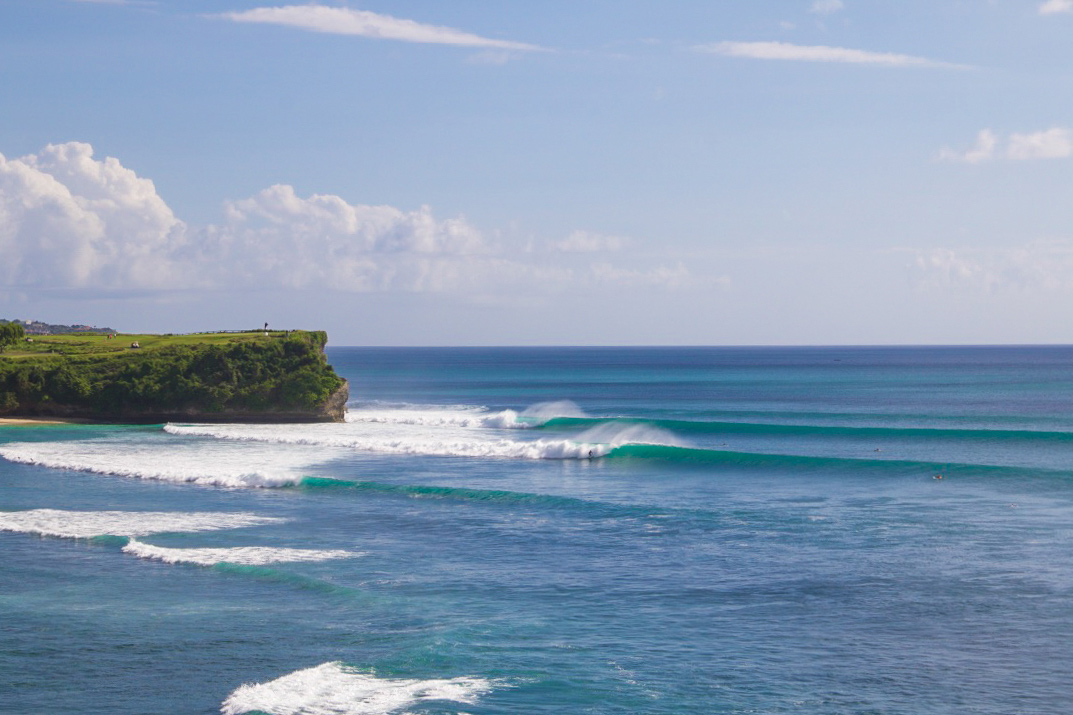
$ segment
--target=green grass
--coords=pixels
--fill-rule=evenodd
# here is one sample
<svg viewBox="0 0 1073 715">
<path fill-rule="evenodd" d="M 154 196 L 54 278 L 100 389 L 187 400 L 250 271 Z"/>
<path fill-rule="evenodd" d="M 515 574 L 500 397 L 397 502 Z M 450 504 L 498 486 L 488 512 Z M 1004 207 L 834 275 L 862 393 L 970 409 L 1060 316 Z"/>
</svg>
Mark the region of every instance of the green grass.
<svg viewBox="0 0 1073 715">
<path fill-rule="evenodd" d="M 264 343 L 286 337 L 287 333 L 283 331 L 269 331 L 267 338 L 263 331 L 234 333 L 154 334 L 119 334 L 113 339 L 104 334 L 85 333 L 42 336 L 31 336 L 32 342 L 23 342 L 0 353 L 0 358 L 10 358 L 23 359 L 58 355 L 71 356 L 106 356 L 110 354 L 127 354 L 135 351 L 130 347 L 133 342 L 138 342 L 141 350 L 149 350 L 166 347 L 186 345 L 220 345 L 247 342 Z"/>
</svg>

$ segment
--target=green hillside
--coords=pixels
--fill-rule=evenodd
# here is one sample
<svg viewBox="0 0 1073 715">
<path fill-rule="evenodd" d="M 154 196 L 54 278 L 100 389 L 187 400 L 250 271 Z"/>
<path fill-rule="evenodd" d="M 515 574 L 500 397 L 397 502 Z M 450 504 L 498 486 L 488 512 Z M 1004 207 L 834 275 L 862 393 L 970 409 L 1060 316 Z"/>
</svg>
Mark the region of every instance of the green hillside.
<svg viewBox="0 0 1073 715">
<path fill-rule="evenodd" d="M 243 421 L 315 421 L 341 420 L 347 385 L 327 363 L 323 351 L 328 336 L 322 332 L 301 331 L 258 333 L 210 333 L 183 335 L 79 334 L 32 336 L 0 354 L 0 416 L 65 416 L 115 421 L 152 422 L 168 420 Z"/>
</svg>

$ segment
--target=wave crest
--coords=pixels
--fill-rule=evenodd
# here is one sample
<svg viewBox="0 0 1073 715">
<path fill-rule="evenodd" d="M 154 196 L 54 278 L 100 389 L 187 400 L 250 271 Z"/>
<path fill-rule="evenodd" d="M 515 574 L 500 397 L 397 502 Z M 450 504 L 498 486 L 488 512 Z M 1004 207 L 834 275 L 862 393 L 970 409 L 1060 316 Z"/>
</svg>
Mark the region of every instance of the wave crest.
<svg viewBox="0 0 1073 715">
<path fill-rule="evenodd" d="M 259 712 L 271 715 L 382 715 L 395 712 L 420 702 L 441 700 L 472 704 L 482 695 L 493 689 L 493 682 L 485 679 L 468 677 L 428 680 L 379 678 L 338 662 L 329 662 L 315 667 L 297 671 L 263 684 L 244 684 L 234 691 L 221 705 L 222 715 L 240 715 L 244 713 Z"/>
<path fill-rule="evenodd" d="M 147 560 L 155 560 L 170 564 L 185 563 L 206 566 L 211 566 L 222 563 L 229 563 L 238 565 L 257 566 L 279 563 L 315 562 L 356 557 L 362 554 L 341 550 L 321 550 L 265 547 L 193 548 L 170 548 L 155 546 L 132 539 L 123 547 L 122 551 Z"/>
<path fill-rule="evenodd" d="M 287 522 L 284 518 L 262 516 L 246 513 L 212 512 L 169 512 L 73 511 L 49 509 L 37 509 L 15 512 L 0 512 L 0 530 L 67 538 L 90 538 L 107 535 L 134 537 L 166 532 L 193 532 L 229 529 Z"/>
<path fill-rule="evenodd" d="M 471 436 L 424 434 L 376 436 L 365 433 L 355 433 L 344 430 L 319 430 L 297 425 L 183 425 L 169 424 L 164 427 L 170 434 L 207 437 L 225 440 L 324 446 L 387 454 L 527 459 L 582 459 L 606 456 L 614 449 L 625 444 L 647 444 L 670 445 L 677 444 L 672 435 L 664 431 L 637 425 L 611 425 L 591 429 L 573 439 L 540 439 L 534 440 L 490 439 Z"/>
<path fill-rule="evenodd" d="M 0 447 L 0 457 L 13 462 L 56 469 L 62 469 L 150 480 L 230 487 L 276 487 L 297 484 L 302 476 L 299 470 L 311 462 L 302 455 L 273 454 L 271 460 L 261 459 L 264 464 L 250 468 L 250 455 L 207 454 L 203 451 L 154 448 L 146 446 L 134 449 L 105 440 L 82 440 L 67 442 L 10 443 Z"/>
</svg>

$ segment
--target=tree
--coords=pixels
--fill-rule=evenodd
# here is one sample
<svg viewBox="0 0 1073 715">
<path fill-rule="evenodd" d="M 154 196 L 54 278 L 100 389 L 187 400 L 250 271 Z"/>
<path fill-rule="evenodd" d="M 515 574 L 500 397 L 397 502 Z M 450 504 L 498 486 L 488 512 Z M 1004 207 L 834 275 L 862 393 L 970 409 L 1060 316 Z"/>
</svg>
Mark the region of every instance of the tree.
<svg viewBox="0 0 1073 715">
<path fill-rule="evenodd" d="M 15 323 L 0 324 L 0 352 L 10 345 L 14 345 L 20 342 L 24 339 L 25 333 L 23 326 Z"/>
</svg>

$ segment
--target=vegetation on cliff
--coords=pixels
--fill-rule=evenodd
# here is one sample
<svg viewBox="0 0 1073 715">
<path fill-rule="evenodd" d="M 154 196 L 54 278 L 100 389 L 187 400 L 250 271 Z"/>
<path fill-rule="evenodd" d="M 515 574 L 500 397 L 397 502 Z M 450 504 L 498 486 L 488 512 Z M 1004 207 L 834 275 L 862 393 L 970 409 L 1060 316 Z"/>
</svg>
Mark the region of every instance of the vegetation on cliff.
<svg viewBox="0 0 1073 715">
<path fill-rule="evenodd" d="M 0 415 L 63 415 L 115 420 L 135 420 L 170 416 L 203 419 L 240 419 L 244 416 L 322 419 L 341 419 L 341 403 L 332 415 L 329 404 L 345 385 L 326 361 L 323 350 L 327 338 L 324 332 L 295 331 L 287 333 L 230 333 L 175 336 L 133 335 L 73 335 L 37 337 L 0 357 Z"/>
<path fill-rule="evenodd" d="M 5 322 L 0 324 L 0 352 L 3 352 L 5 348 L 16 344 L 24 338 L 25 334 L 24 328 L 18 324 Z"/>
</svg>

